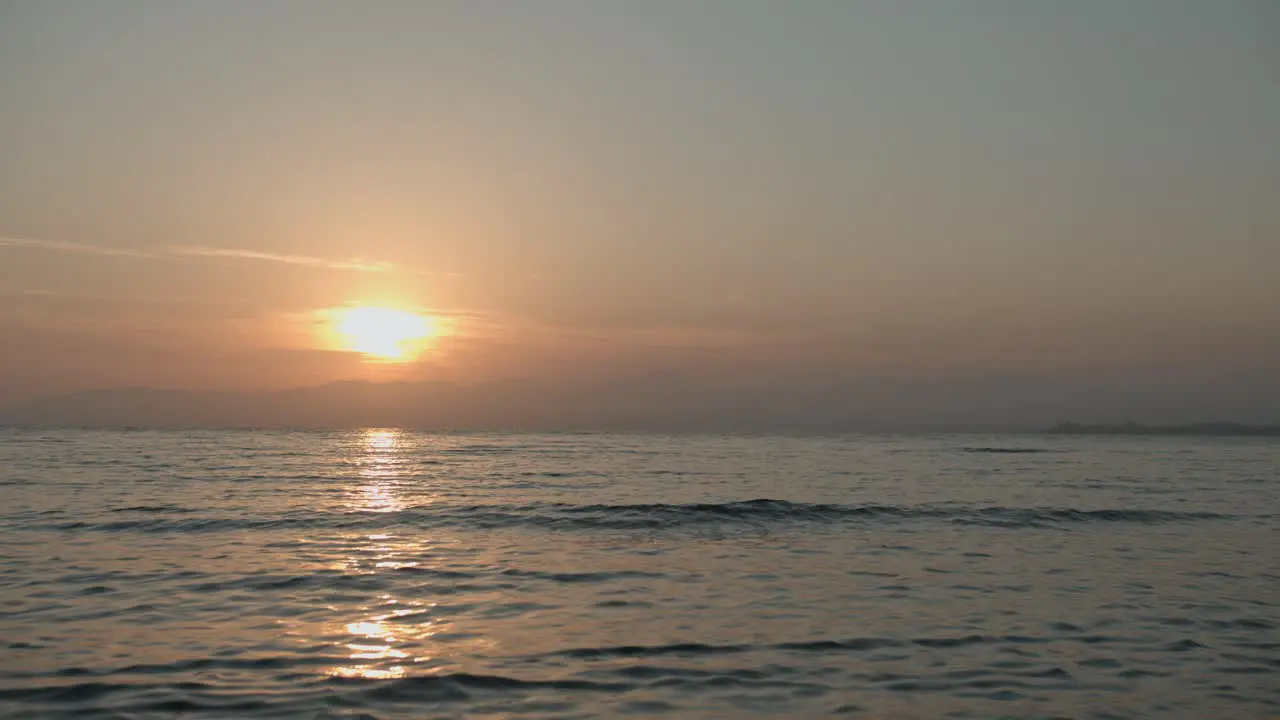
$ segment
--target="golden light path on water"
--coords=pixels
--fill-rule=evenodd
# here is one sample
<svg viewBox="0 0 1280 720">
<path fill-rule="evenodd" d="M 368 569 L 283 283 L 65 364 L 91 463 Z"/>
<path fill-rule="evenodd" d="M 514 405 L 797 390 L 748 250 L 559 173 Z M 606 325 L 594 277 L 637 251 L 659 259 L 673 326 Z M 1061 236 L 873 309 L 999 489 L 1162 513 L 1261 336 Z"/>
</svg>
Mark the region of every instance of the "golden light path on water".
<svg viewBox="0 0 1280 720">
<path fill-rule="evenodd" d="M 489 644 L 456 630 L 454 622 L 434 615 L 437 602 L 397 597 L 389 593 L 381 593 L 376 602 L 357 609 L 362 615 L 322 633 L 328 638 L 343 637 L 340 642 L 349 661 L 328 671 L 334 677 L 365 679 L 392 679 L 406 676 L 412 667 L 425 672 L 449 663 L 437 653 L 429 652 L 434 645 L 441 645 L 436 636 L 445 636 L 454 654 L 462 644 L 469 651 Z M 430 482 L 412 472 L 424 450 L 421 440 L 397 429 L 371 429 L 360 432 L 352 441 L 345 461 L 356 470 L 346 494 L 345 510 L 354 513 L 394 513 L 410 507 L 404 496 L 415 495 L 417 504 L 422 502 L 420 483 Z M 430 557 L 439 538 L 418 535 L 400 536 L 392 532 L 374 532 L 356 536 L 359 543 L 338 566 L 345 575 L 376 577 L 378 573 L 419 566 L 423 559 Z M 414 493 L 404 487 L 414 482 Z M 330 605 L 332 612 L 343 609 Z"/>
<path fill-rule="evenodd" d="M 403 466 L 407 461 L 401 457 L 402 447 L 401 430 L 364 430 L 361 440 L 362 453 L 355 456 L 353 461 L 359 469 L 359 477 L 365 481 L 360 485 L 358 506 L 353 509 L 365 512 L 393 512 L 403 509 L 404 505 L 396 493 L 397 486 L 404 475 Z"/>
<path fill-rule="evenodd" d="M 348 623 L 343 628 L 351 639 L 345 646 L 352 664 L 333 668 L 331 675 L 348 678 L 391 679 L 405 676 L 406 672 L 403 662 L 420 662 L 429 658 L 424 657 L 410 658 L 409 653 L 395 646 L 399 639 L 387 620 L 421 611 L 421 605 L 398 606 L 402 603 L 387 593 L 379 597 L 388 609 L 361 620 Z M 402 476 L 401 432 L 397 430 L 371 429 L 363 432 L 355 455 L 350 459 L 358 468 L 358 478 L 362 481 L 352 499 L 352 511 L 385 513 L 403 510 L 404 504 L 395 490 Z M 402 563 L 389 558 L 397 551 L 390 534 L 376 533 L 365 536 L 372 549 L 385 558 L 374 561 L 373 568 L 412 566 L 417 562 Z M 415 627 L 418 641 L 433 634 L 431 623 Z M 358 560 L 344 568 L 349 572 L 362 572 Z M 389 661 L 396 663 L 388 667 L 382 667 Z"/>
</svg>

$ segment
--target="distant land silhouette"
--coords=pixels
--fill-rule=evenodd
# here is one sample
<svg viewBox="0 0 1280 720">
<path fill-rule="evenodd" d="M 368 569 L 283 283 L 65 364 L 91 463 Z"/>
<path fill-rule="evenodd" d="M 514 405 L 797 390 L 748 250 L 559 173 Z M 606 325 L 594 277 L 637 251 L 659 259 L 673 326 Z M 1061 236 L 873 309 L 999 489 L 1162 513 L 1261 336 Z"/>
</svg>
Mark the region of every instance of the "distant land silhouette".
<svg viewBox="0 0 1280 720">
<path fill-rule="evenodd" d="M 795 376 L 763 382 L 708 378 L 668 370 L 597 381 L 555 381 L 547 379 L 510 379 L 468 383 L 439 381 L 383 382 L 351 381 L 283 390 L 213 391 L 137 387 L 95 390 L 51 396 L 0 408 L 0 425 L 49 427 L 232 428 L 333 428 L 398 427 L 428 430 L 499 431 L 739 432 L 784 433 L 995 431 L 1041 433 L 1064 415 L 1121 423 L 1131 417 L 1156 418 L 1165 423 L 1179 423 L 1214 414 L 1260 425 L 1192 425 L 1196 434 L 1243 434 L 1238 428 L 1269 428 L 1280 402 L 1280 390 L 1233 394 L 1208 389 L 1126 386 L 1126 392 L 1020 375 L 914 379 L 869 377 L 836 381 Z M 1106 425 L 1063 425 L 1053 432 L 1097 432 Z M 1105 432 L 1134 432 L 1134 426 L 1120 424 Z"/>
<path fill-rule="evenodd" d="M 1069 423 L 1063 423 L 1051 428 L 1046 432 L 1053 434 L 1108 435 L 1160 435 L 1183 436 L 1205 436 L 1280 437 L 1280 425 L 1253 425 L 1240 423 L 1218 422 L 1175 425 L 1147 425 L 1131 422 L 1122 424 L 1096 425 Z"/>
</svg>

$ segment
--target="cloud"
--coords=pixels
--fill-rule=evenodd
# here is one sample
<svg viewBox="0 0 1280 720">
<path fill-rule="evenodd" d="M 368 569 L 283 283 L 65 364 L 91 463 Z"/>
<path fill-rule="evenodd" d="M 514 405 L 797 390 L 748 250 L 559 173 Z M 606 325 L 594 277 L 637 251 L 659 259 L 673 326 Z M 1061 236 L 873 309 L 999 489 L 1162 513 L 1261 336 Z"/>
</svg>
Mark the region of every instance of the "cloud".
<svg viewBox="0 0 1280 720">
<path fill-rule="evenodd" d="M 282 263 L 317 268 L 363 272 L 393 272 L 399 268 L 393 263 L 355 259 L 336 260 L 307 256 L 278 254 L 245 249 L 227 248 L 219 248 L 204 246 L 171 246 L 165 250 L 170 254 L 184 256 L 246 259 Z"/>
<path fill-rule="evenodd" d="M 30 248 L 56 252 L 63 252 L 104 256 L 125 257 L 147 259 L 162 259 L 162 255 L 126 248 L 89 245 L 68 242 L 17 238 L 0 237 L 0 247 L 9 247 Z"/>
<path fill-rule="evenodd" d="M 239 248 L 222 248 L 206 246 L 171 246 L 160 252 L 151 252 L 127 248 L 84 244 L 60 241 L 4 237 L 0 237 L 0 247 L 27 248 L 48 251 L 103 256 L 159 260 L 176 256 L 183 257 L 231 258 L 274 262 L 321 269 L 378 273 L 399 271 L 399 267 L 393 263 L 360 259 L 331 259 L 308 256 L 279 254 Z"/>
<path fill-rule="evenodd" d="M 35 297 L 64 297 L 65 293 L 42 289 L 12 288 L 14 287 L 0 287 L 0 294 Z"/>
</svg>

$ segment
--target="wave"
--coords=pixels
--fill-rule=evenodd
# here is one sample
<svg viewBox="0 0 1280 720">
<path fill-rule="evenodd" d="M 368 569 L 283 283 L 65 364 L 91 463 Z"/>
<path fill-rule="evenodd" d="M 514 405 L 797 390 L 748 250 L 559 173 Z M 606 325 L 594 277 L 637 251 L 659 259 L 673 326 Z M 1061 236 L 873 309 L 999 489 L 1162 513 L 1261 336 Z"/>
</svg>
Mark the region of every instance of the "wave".
<svg viewBox="0 0 1280 720">
<path fill-rule="evenodd" d="M 829 716 L 840 708 L 800 705 L 802 699 L 890 693 L 929 693 L 967 702 L 978 696 L 1007 701 L 1022 692 L 1126 692 L 1134 678 L 1192 672 L 1196 666 L 1175 667 L 1174 662 L 1213 662 L 1219 656 L 1236 664 L 1213 666 L 1225 683 L 1246 674 L 1258 676 L 1261 689 L 1280 666 L 1267 652 L 1276 645 L 1239 636 L 1222 647 L 1248 651 L 1203 652 L 1213 646 L 1187 638 L 1171 643 L 1140 630 L 1116 636 L 1087 635 L 1083 628 L 1059 622 L 1037 636 L 986 634 L 870 636 L 743 644 L 679 643 L 646 645 L 606 645 L 492 656 L 468 671 L 424 668 L 407 674 L 369 673 L 343 666 L 349 659 L 344 652 L 294 653 L 254 657 L 188 657 L 169 663 L 52 670 L 0 671 L 0 704 L 14 717 L 68 718 L 117 716 L 198 717 L 331 717 L 334 707 L 369 719 L 411 710 L 436 717 L 467 715 L 491 707 L 549 710 L 559 716 L 592 717 L 637 714 L 642 717 L 679 716 L 678 701 L 686 697 L 696 702 L 735 693 L 730 702 L 748 702 L 764 693 L 786 696 L 791 716 Z M 1031 653 L 1028 644 L 1104 646 L 1097 653 L 1066 652 L 1075 663 L 1061 663 L 1062 652 Z M 1149 650 L 1164 652 L 1166 669 L 1156 671 L 1130 666 L 1130 658 Z"/>
<path fill-rule="evenodd" d="M 104 522 L 47 520 L 44 528 L 65 531 L 170 533 L 175 532 L 215 532 L 235 530 L 275 530 L 305 528 L 370 529 L 404 527 L 445 527 L 479 529 L 525 528 L 568 531 L 654 531 L 742 526 L 766 530 L 854 523 L 926 521 L 1022 528 L 1108 523 L 1154 524 L 1232 519 L 1236 516 L 1207 512 L 1184 512 L 1150 509 L 1081 509 L 1065 507 L 942 506 L 852 505 L 795 502 L 764 498 L 718 503 L 695 503 L 587 504 L 557 503 L 456 505 L 444 503 L 411 507 L 392 512 L 338 511 L 296 511 L 263 517 L 193 517 L 183 508 L 147 508 L 138 513 L 143 517 L 112 519 Z"/>
<path fill-rule="evenodd" d="M 1019 645 L 1067 641 L 1088 644 L 1119 641 L 1112 637 L 1072 634 L 1041 637 L 1010 635 L 999 636 L 971 634 L 962 636 L 924 637 L 910 638 L 862 637 L 785 642 L 763 645 L 715 645 L 699 643 L 678 643 L 663 645 L 634 645 L 573 648 L 556 652 L 555 656 L 582 659 L 613 658 L 642 658 L 668 656 L 703 656 L 737 654 L 766 651 L 782 651 L 806 653 L 833 653 L 866 652 L 884 649 L 915 646 L 927 648 L 959 648 L 976 644 Z"/>
<path fill-rule="evenodd" d="M 1053 450 L 1041 448 L 1014 448 L 992 447 L 966 447 L 961 449 L 961 452 L 983 454 L 1033 454 L 1054 452 Z"/>
<path fill-rule="evenodd" d="M 140 505 L 135 506 L 116 508 L 110 511 L 114 513 L 126 513 L 130 512 L 141 513 L 156 513 L 187 514 L 197 512 L 196 510 L 173 505 Z"/>
</svg>

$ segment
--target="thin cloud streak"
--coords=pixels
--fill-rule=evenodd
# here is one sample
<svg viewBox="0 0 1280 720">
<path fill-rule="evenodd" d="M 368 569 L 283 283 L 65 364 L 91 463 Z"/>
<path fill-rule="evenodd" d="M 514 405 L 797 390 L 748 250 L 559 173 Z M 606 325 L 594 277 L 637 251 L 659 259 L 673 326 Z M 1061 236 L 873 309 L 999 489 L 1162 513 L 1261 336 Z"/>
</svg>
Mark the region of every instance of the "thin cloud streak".
<svg viewBox="0 0 1280 720">
<path fill-rule="evenodd" d="M 377 273 L 396 272 L 403 269 L 391 262 L 365 260 L 360 258 L 336 260 L 309 256 L 287 255 L 236 248 L 222 248 L 207 246 L 170 246 L 159 253 L 127 248 L 93 245 L 61 241 L 7 237 L 0 237 L 0 248 L 9 247 L 78 254 L 156 260 L 180 257 L 233 258 L 274 262 L 321 269 Z"/>
<path fill-rule="evenodd" d="M 256 260 L 335 270 L 345 270 L 361 272 L 393 272 L 399 269 L 394 263 L 357 259 L 333 260 L 308 256 L 286 255 L 236 248 L 218 248 L 206 246 L 171 246 L 165 250 L 173 255 L 186 256 L 241 259 Z"/>
<path fill-rule="evenodd" d="M 155 260 L 162 259 L 162 255 L 126 248 L 87 245 L 69 242 L 6 237 L 0 237 L 0 247 L 10 247 L 29 248 L 50 251 L 105 256 L 124 257 Z"/>
<path fill-rule="evenodd" d="M 52 297 L 63 297 L 67 294 L 49 290 L 5 287 L 0 287 L 0 294 L 30 297 L 43 297 L 47 298 Z"/>
</svg>

